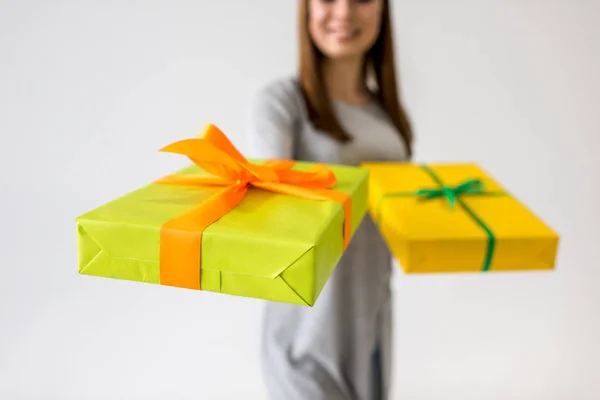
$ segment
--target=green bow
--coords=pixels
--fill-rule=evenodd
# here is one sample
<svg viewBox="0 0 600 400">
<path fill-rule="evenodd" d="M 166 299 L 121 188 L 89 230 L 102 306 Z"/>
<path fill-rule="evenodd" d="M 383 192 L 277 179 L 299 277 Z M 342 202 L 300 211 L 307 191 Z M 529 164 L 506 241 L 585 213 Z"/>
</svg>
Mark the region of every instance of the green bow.
<svg viewBox="0 0 600 400">
<path fill-rule="evenodd" d="M 445 197 L 448 201 L 451 209 L 454 208 L 459 196 L 465 194 L 484 194 L 484 187 L 483 182 L 479 179 L 473 178 L 465 180 L 462 184 L 454 186 L 446 186 L 444 185 L 440 188 L 431 189 L 425 188 L 417 190 L 416 195 L 425 199 L 429 199 L 441 197 Z"/>
</svg>

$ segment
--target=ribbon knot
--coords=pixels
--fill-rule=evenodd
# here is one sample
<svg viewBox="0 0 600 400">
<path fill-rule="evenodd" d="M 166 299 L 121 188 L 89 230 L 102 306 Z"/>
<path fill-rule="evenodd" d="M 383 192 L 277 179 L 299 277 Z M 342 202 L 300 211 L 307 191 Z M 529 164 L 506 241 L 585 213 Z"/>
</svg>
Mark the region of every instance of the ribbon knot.
<svg viewBox="0 0 600 400">
<path fill-rule="evenodd" d="M 260 165 L 249 162 L 216 126 L 208 123 L 201 137 L 181 140 L 166 146 L 161 151 L 184 155 L 208 174 L 177 174 L 164 177 L 153 183 L 183 186 L 220 186 L 224 188 L 186 214 L 165 224 L 161 232 L 161 284 L 200 289 L 200 258 L 201 238 L 203 230 L 235 208 L 242 200 L 251 186 L 278 193 L 306 199 L 322 201 L 334 201 L 342 204 L 345 215 L 342 234 L 344 250 L 348 245 L 351 234 L 351 219 L 352 213 L 351 198 L 347 193 L 331 190 L 336 184 L 336 175 L 324 164 L 314 164 L 305 171 L 292 170 L 294 160 L 269 160 Z M 195 256 L 186 258 L 181 254 L 191 254 Z"/>
<path fill-rule="evenodd" d="M 472 178 L 464 181 L 460 184 L 455 186 L 447 186 L 445 185 L 440 188 L 431 189 L 429 188 L 423 188 L 416 191 L 417 196 L 427 199 L 442 197 L 446 198 L 449 204 L 451 209 L 454 209 L 458 196 L 465 194 L 484 194 L 484 187 L 483 183 L 480 179 Z"/>
</svg>

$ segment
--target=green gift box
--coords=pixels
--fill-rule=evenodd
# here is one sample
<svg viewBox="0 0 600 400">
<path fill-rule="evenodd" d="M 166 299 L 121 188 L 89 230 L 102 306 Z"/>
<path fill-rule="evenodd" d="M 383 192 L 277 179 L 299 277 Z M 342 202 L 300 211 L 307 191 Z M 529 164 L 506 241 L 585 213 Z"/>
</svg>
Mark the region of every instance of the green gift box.
<svg viewBox="0 0 600 400">
<path fill-rule="evenodd" d="M 285 161 L 248 162 L 217 127 L 208 125 L 202 137 L 180 141 L 165 147 L 164 151 L 186 155 L 193 161 L 193 165 L 92 210 L 77 218 L 78 261 L 80 274 L 165 285 L 309 306 L 313 306 L 367 210 L 368 171 L 356 167 Z"/>
</svg>

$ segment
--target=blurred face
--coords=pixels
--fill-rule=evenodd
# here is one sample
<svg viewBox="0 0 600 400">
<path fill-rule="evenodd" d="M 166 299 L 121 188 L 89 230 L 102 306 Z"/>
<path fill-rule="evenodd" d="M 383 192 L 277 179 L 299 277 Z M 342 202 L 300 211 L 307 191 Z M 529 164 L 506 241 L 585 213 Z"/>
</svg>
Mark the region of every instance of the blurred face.
<svg viewBox="0 0 600 400">
<path fill-rule="evenodd" d="M 360 57 L 370 49 L 378 37 L 381 26 L 381 19 L 383 0 L 308 0 L 308 28 L 312 39 L 317 48 L 326 56 L 330 58 L 337 58 Z"/>
</svg>

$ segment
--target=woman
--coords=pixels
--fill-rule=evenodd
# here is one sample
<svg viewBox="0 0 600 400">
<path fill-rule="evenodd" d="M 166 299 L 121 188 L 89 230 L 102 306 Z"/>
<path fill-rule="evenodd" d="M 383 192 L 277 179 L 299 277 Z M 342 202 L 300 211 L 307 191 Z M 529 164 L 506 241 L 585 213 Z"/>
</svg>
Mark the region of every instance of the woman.
<svg viewBox="0 0 600 400">
<path fill-rule="evenodd" d="M 339 164 L 357 165 L 361 162 L 379 160 L 401 161 L 410 158 L 412 137 L 408 121 L 397 97 L 389 4 L 389 0 L 299 0 L 300 69 L 298 77 L 275 80 L 260 90 L 253 104 L 248 135 L 249 155 L 254 158 L 292 159 Z M 389 385 L 391 349 L 391 295 L 390 291 L 391 255 L 372 221 L 368 215 L 362 222 L 349 246 L 313 308 L 269 302 L 265 313 L 262 351 L 265 383 L 273 400 L 368 400 L 385 398 Z M 370 90 L 367 82 L 371 76 L 376 86 Z"/>
</svg>

